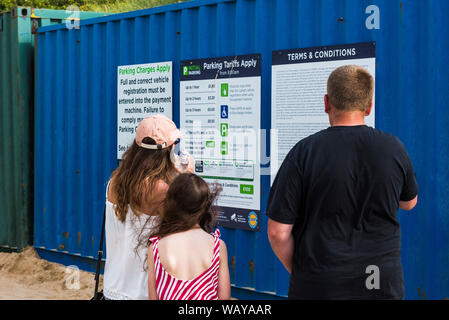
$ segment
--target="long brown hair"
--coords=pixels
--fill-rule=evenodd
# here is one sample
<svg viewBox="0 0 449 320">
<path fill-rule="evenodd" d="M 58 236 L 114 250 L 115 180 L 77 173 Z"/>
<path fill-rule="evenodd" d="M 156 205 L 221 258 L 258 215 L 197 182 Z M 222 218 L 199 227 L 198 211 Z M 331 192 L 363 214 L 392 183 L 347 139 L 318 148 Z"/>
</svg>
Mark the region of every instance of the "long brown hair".
<svg viewBox="0 0 449 320">
<path fill-rule="evenodd" d="M 132 145 L 127 149 L 119 166 L 111 175 L 111 180 L 113 180 L 112 189 L 116 197 L 115 206 L 115 211 L 118 218 L 121 222 L 125 221 L 128 208 L 128 204 L 133 211 L 138 216 L 142 209 L 144 200 L 149 196 L 157 180 L 162 180 L 168 184 L 172 181 L 175 172 L 175 167 L 170 158 L 170 148 L 159 150 L 146 149 L 138 146 L 134 140 Z M 155 143 L 153 139 L 146 137 L 143 141 L 144 143 L 153 144 Z"/>
<path fill-rule="evenodd" d="M 186 231 L 193 228 L 197 223 L 205 231 L 210 233 L 215 224 L 217 215 L 217 210 L 213 206 L 214 202 L 222 189 L 219 184 L 212 184 L 208 185 L 202 178 L 192 173 L 184 173 L 176 177 L 172 182 L 167 192 L 163 207 L 162 213 L 158 220 L 159 220 L 153 230 L 151 236 L 156 236 L 163 237 L 175 233 Z"/>
</svg>

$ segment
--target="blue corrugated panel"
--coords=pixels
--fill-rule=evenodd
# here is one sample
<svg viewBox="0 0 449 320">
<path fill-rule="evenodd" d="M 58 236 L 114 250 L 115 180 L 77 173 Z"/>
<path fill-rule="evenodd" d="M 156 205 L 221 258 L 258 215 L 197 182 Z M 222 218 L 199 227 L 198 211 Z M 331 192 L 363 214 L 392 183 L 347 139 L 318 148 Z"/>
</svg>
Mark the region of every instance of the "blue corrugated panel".
<svg viewBox="0 0 449 320">
<path fill-rule="evenodd" d="M 0 12 L 0 131 L 0 202 L 2 206 L 0 213 L 0 251 L 19 251 L 31 243 L 33 236 L 33 126 L 34 101 L 33 97 L 35 28 L 60 23 L 72 23 L 77 20 L 89 17 L 95 17 L 107 15 L 103 13 L 87 12 L 78 13 L 78 18 L 74 17 L 75 13 L 61 10 L 38 9 L 27 7 L 13 7 L 9 12 Z"/>
<path fill-rule="evenodd" d="M 228 55 L 262 53 L 262 128 L 270 129 L 271 73 L 271 51 L 282 49 L 372 41 L 376 41 L 376 127 L 393 133 L 405 143 L 414 164 L 420 187 L 419 204 L 410 214 L 399 212 L 402 229 L 403 253 L 406 293 L 408 299 L 442 299 L 449 296 L 449 136 L 445 131 L 449 126 L 449 112 L 446 107 L 449 96 L 449 24 L 444 20 L 449 8 L 449 1 L 389 0 L 354 1 L 312 0 L 256 0 L 210 1 L 202 0 L 81 21 L 81 30 L 68 30 L 60 26 L 43 27 L 38 30 L 38 44 L 35 175 L 35 246 L 78 254 L 84 257 L 94 256 L 97 248 L 106 181 L 116 165 L 116 67 L 120 65 L 172 60 L 176 67 L 181 60 Z M 261 232 L 255 233 L 228 229 L 222 230 L 229 249 L 231 279 L 234 286 L 260 293 L 271 293 L 281 296 L 287 295 L 288 275 L 272 253 L 266 234 L 266 219 L 263 215 Z M 380 30 L 369 30 L 365 27 L 366 7 L 373 4 L 380 8 Z M 174 119 L 179 124 L 179 67 L 173 69 Z M 261 211 L 265 211 L 269 188 L 269 177 L 263 176 L 261 182 Z"/>
</svg>

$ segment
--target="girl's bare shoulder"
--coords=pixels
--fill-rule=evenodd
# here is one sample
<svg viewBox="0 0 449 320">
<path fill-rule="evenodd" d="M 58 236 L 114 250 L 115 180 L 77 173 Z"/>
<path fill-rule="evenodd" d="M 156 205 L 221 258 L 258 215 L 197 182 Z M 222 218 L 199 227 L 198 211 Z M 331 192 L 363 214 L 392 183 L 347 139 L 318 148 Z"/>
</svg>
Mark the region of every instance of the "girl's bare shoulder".
<svg viewBox="0 0 449 320">
<path fill-rule="evenodd" d="M 214 236 L 206 232 L 202 229 L 191 229 L 189 230 L 168 235 L 160 239 L 160 243 L 168 245 L 175 245 L 181 244 L 185 245 L 185 244 L 198 242 L 209 241 L 213 242 Z"/>
</svg>

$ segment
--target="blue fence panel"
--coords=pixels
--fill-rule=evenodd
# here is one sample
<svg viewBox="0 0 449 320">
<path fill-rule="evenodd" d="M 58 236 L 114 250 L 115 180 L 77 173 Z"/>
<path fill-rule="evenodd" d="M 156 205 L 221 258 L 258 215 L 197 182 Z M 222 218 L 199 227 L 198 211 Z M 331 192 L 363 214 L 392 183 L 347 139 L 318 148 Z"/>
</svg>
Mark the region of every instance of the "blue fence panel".
<svg viewBox="0 0 449 320">
<path fill-rule="evenodd" d="M 63 252 L 87 258 L 96 255 L 106 183 L 112 170 L 116 169 L 117 65 L 173 60 L 173 119 L 179 125 L 179 64 L 181 60 L 254 53 L 262 54 L 262 97 L 261 128 L 269 130 L 271 125 L 271 51 L 281 49 L 376 41 L 376 127 L 394 134 L 403 141 L 414 164 L 420 188 L 418 206 L 411 213 L 399 212 L 402 227 L 403 259 L 407 299 L 442 299 L 449 296 L 449 173 L 448 160 L 449 136 L 444 133 L 449 124 L 449 112 L 444 108 L 449 96 L 448 26 L 444 14 L 449 11 L 449 1 L 391 0 L 277 0 L 201 0 L 80 21 L 81 28 L 69 30 L 60 25 L 38 28 L 37 47 L 37 81 L 35 125 L 35 246 L 49 258 L 54 254 L 55 260 L 62 261 Z M 223 228 L 222 233 L 228 247 L 233 294 L 243 297 L 248 295 L 260 298 L 286 297 L 288 287 L 288 275 L 271 250 L 266 234 L 267 217 L 262 213 L 261 232 L 250 232 Z M 367 29 L 365 22 L 369 15 L 365 11 L 369 5 L 377 5 L 380 13 L 380 29 Z M 265 212 L 270 185 L 270 176 L 261 176 L 261 213 Z M 270 152 L 269 135 L 261 134 L 267 148 L 262 148 L 262 157 Z"/>
</svg>

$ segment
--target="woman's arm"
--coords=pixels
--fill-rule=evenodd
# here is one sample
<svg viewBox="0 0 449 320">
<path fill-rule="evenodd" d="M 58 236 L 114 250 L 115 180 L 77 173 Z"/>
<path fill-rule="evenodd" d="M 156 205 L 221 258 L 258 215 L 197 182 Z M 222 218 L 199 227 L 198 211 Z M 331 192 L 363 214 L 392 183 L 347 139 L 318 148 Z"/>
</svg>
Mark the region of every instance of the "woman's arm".
<svg viewBox="0 0 449 320">
<path fill-rule="evenodd" d="M 156 289 L 156 281 L 154 269 L 153 244 L 152 246 L 152 243 L 149 247 L 148 252 L 148 259 L 147 257 L 148 263 L 148 290 L 149 300 L 158 300 L 158 297 Z"/>
<path fill-rule="evenodd" d="M 219 300 L 230 300 L 230 278 L 229 274 L 228 261 L 227 250 L 226 245 L 224 241 L 220 240 L 220 263 L 218 277 L 218 296 Z"/>
</svg>

